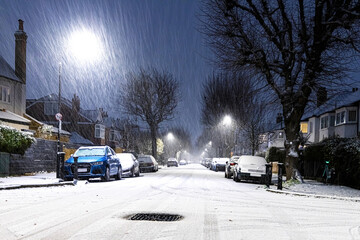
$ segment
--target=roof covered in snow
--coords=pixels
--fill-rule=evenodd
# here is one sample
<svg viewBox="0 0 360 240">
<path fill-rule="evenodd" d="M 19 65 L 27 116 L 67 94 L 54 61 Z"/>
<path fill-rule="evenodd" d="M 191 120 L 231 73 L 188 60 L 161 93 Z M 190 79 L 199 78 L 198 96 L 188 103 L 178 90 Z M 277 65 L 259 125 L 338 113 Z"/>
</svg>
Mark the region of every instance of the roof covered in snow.
<svg viewBox="0 0 360 240">
<path fill-rule="evenodd" d="M 70 142 L 74 144 L 89 145 L 94 145 L 91 141 L 83 137 L 76 132 L 73 132 L 71 133 Z"/>
<path fill-rule="evenodd" d="M 29 125 L 30 124 L 30 120 L 27 119 L 10 111 L 6 110 L 0 110 L 0 120 L 8 122 L 12 122 L 17 123 Z"/>
<path fill-rule="evenodd" d="M 312 117 L 317 117 L 321 115 L 326 113 L 335 111 L 337 109 L 344 107 L 353 105 L 358 102 L 360 102 L 360 91 L 356 91 L 352 92 L 346 92 L 335 96 L 319 107 L 314 110 L 308 111 L 303 115 L 302 120 L 306 120 Z"/>
<path fill-rule="evenodd" d="M 15 72 L 13 68 L 8 64 L 4 58 L 0 55 L 0 76 L 3 77 L 19 82 L 21 82 L 19 78 L 15 75 Z"/>
</svg>

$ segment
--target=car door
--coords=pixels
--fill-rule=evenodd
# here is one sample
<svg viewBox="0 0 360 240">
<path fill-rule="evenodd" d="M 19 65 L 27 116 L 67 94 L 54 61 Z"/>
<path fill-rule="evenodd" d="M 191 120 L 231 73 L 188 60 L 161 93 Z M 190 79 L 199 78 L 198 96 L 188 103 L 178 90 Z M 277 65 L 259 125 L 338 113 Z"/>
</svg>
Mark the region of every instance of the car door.
<svg viewBox="0 0 360 240">
<path fill-rule="evenodd" d="M 114 175 L 116 173 L 117 169 L 116 161 L 113 151 L 108 146 L 107 149 L 107 158 L 109 163 L 110 171 L 111 175 Z"/>
</svg>

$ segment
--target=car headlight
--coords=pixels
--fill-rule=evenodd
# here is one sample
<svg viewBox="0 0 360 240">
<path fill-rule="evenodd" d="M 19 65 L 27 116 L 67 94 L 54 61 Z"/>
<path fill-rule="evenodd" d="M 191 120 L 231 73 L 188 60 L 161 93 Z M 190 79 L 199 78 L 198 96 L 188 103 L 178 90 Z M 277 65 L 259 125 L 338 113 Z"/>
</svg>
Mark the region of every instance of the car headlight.
<svg viewBox="0 0 360 240">
<path fill-rule="evenodd" d="M 103 165 L 103 161 L 97 161 L 99 162 L 95 162 L 91 165 Z"/>
</svg>

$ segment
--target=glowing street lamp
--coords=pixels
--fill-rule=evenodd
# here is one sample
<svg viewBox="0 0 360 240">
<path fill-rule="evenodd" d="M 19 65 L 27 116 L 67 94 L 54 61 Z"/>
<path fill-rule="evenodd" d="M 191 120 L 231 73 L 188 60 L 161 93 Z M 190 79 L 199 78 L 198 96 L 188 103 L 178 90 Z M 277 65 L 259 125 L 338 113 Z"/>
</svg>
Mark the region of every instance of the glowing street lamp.
<svg viewBox="0 0 360 240">
<path fill-rule="evenodd" d="M 232 120 L 231 116 L 227 115 L 223 118 L 222 124 L 225 126 L 230 126 L 232 122 Z"/>
<path fill-rule="evenodd" d="M 170 132 L 167 134 L 167 138 L 169 141 L 173 141 L 175 139 L 174 135 Z"/>
</svg>

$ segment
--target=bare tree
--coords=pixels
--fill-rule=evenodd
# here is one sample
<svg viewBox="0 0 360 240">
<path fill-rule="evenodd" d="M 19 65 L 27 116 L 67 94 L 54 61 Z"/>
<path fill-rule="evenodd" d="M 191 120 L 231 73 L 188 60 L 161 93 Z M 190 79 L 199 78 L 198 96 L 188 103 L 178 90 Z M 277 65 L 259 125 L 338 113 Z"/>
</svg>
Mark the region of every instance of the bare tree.
<svg viewBox="0 0 360 240">
<path fill-rule="evenodd" d="M 202 123 L 207 126 L 215 126 L 219 124 L 224 116 L 228 114 L 234 117 L 237 121 L 241 121 L 244 116 L 244 111 L 251 100 L 249 96 L 253 95 L 249 79 L 244 74 L 224 73 L 217 73 L 219 74 L 214 74 L 208 77 L 207 81 L 203 84 L 202 101 Z"/>
<path fill-rule="evenodd" d="M 225 69 L 236 71 L 245 68 L 251 70 L 258 81 L 272 90 L 281 104 L 284 118 L 286 138 L 285 146 L 287 154 L 286 161 L 287 179 L 290 179 L 297 165 L 300 127 L 300 121 L 305 109 L 314 93 L 323 86 L 329 91 L 339 87 L 335 84 L 340 81 L 344 82 L 345 73 L 354 66 L 354 58 L 359 54 L 359 30 L 360 4 L 358 0 L 326 0 L 304 1 L 283 0 L 271 1 L 261 0 L 257 1 L 247 0 L 208 0 L 203 3 L 203 32 L 207 35 L 209 43 L 216 54 L 219 65 Z"/>
<path fill-rule="evenodd" d="M 156 140 L 159 124 L 167 120 L 171 120 L 172 119 L 179 100 L 179 87 L 177 82 L 170 73 L 164 72 L 160 72 L 154 68 L 148 70 L 141 69 L 137 72 L 131 72 L 126 77 L 126 83 L 123 87 L 120 104 L 122 105 L 126 113 L 138 117 L 143 121 L 147 123 L 150 129 L 152 145 L 152 154 L 156 159 L 157 155 L 157 145 Z"/>
</svg>

